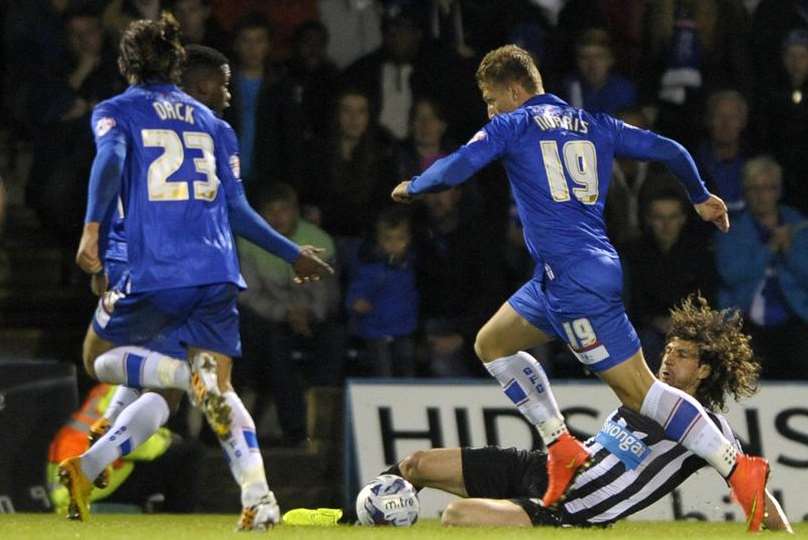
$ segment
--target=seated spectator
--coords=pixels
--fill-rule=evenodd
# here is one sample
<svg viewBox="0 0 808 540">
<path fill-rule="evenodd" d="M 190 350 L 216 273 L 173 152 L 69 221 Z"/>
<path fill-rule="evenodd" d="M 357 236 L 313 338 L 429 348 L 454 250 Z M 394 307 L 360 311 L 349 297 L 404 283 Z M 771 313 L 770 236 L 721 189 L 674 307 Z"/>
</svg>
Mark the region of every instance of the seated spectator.
<svg viewBox="0 0 808 540">
<path fill-rule="evenodd" d="M 643 45 L 644 52 L 641 82 L 644 102 L 658 104 L 658 113 L 655 124 L 659 132 L 680 142 L 688 148 L 694 148 L 698 141 L 697 137 L 703 126 L 702 120 L 704 101 L 708 92 L 718 88 L 736 88 L 745 95 L 751 95 L 754 81 L 747 46 L 748 15 L 740 2 L 726 2 L 722 0 L 659 0 L 646 3 Z"/>
<path fill-rule="evenodd" d="M 80 235 L 84 214 L 83 198 L 86 190 L 86 182 L 93 156 L 92 132 L 88 128 L 92 109 L 95 104 L 123 90 L 126 86 L 118 71 L 115 56 L 117 48 L 108 45 L 98 13 L 88 8 L 65 12 L 64 18 L 69 58 L 66 63 L 50 70 L 39 72 L 30 91 L 29 116 L 32 122 L 33 146 L 33 160 L 29 181 L 26 187 L 26 201 L 36 212 L 42 224 L 52 232 L 62 246 L 62 282 L 66 283 L 76 278 L 74 258 L 76 238 Z"/>
<path fill-rule="evenodd" d="M 436 99 L 429 97 L 420 97 L 415 100 L 410 115 L 410 134 L 402 145 L 400 155 L 400 166 L 398 177 L 404 179 L 420 174 L 434 162 L 447 154 L 444 139 L 447 129 L 447 120 L 442 106 Z"/>
<path fill-rule="evenodd" d="M 631 243 L 625 251 L 625 272 L 628 283 L 627 289 L 629 312 L 639 335 L 648 364 L 655 373 L 658 368 L 665 342 L 665 337 L 670 327 L 670 310 L 690 294 L 698 292 L 708 298 L 713 296 L 716 278 L 712 255 L 703 239 L 687 226 L 691 212 L 687 201 L 679 190 L 662 190 L 651 195 L 647 203 L 645 220 L 647 225 L 644 235 Z"/>
<path fill-rule="evenodd" d="M 614 58 L 610 37 L 606 30 L 599 29 L 591 29 L 584 32 L 576 41 L 576 61 L 577 71 L 566 78 L 564 86 L 566 99 L 571 105 L 585 109 L 589 112 L 602 112 L 614 114 L 618 111 L 635 105 L 637 97 L 634 85 L 631 81 L 613 72 Z"/>
<path fill-rule="evenodd" d="M 457 64 L 449 60 L 453 53 L 431 47 L 425 35 L 426 25 L 425 20 L 426 12 L 424 4 L 410 0 L 400 0 L 384 4 L 382 23 L 382 46 L 375 51 L 360 58 L 346 69 L 344 76 L 345 83 L 361 87 L 379 112 L 379 122 L 398 140 L 403 140 L 408 135 L 409 117 L 415 96 L 423 95 L 435 90 L 443 92 L 450 87 L 452 74 L 457 71 Z"/>
<path fill-rule="evenodd" d="M 649 163 L 635 160 L 617 157 L 613 162 L 612 177 L 607 196 L 604 213 L 608 233 L 611 241 L 619 250 L 628 242 L 637 238 L 641 235 L 641 219 L 643 211 L 640 207 L 640 202 L 648 188 L 653 186 L 654 182 L 645 182 L 654 177 L 651 173 Z M 651 125 L 640 107 L 634 107 L 619 112 L 617 116 L 620 120 L 640 129 L 649 129 Z"/>
<path fill-rule="evenodd" d="M 731 212 L 742 210 L 745 205 L 742 192 L 742 171 L 745 161 L 742 144 L 742 135 L 747 125 L 748 115 L 748 103 L 741 93 L 733 90 L 725 90 L 714 93 L 708 98 L 706 108 L 706 117 L 708 136 L 699 146 L 696 156 L 700 171 L 710 191 L 722 198 Z"/>
<path fill-rule="evenodd" d="M 239 239 L 241 269 L 249 288 L 239 296 L 244 344 L 244 361 L 235 363 L 238 381 L 254 383 L 260 391 L 268 387 L 274 399 L 285 439 L 282 443 L 295 446 L 306 440 L 306 403 L 304 397 L 304 373 L 311 385 L 337 385 L 341 383 L 344 333 L 338 320 L 339 298 L 338 280 L 333 276 L 301 285 L 295 281 L 293 269 L 280 258 L 267 253 L 246 241 Z M 263 217 L 279 232 L 299 245 L 310 245 L 324 250 L 323 259 L 333 261 L 335 250 L 331 237 L 318 227 L 300 218 L 296 192 L 288 184 L 278 183 L 259 192 L 257 208 Z M 260 409 L 256 409 L 256 423 L 260 422 Z"/>
<path fill-rule="evenodd" d="M 294 96 L 293 87 L 283 68 L 269 63 L 272 42 L 269 24 L 263 17 L 253 14 L 241 19 L 234 30 L 235 67 L 233 74 L 231 107 L 225 112 L 225 117 L 235 130 L 239 138 L 242 176 L 248 189 L 259 189 L 255 184 L 266 184 L 275 178 L 299 179 L 303 160 L 303 117 L 299 102 Z"/>
<path fill-rule="evenodd" d="M 224 30 L 220 27 L 215 18 L 212 17 L 211 4 L 210 0 L 173 0 L 170 8 L 180 24 L 184 44 L 198 44 L 212 47 L 224 53 L 229 53 L 230 40 Z"/>
<path fill-rule="evenodd" d="M 807 378 L 806 360 L 808 356 L 808 223 L 804 215 L 789 207 L 779 203 L 782 192 L 782 168 L 772 159 L 764 155 L 748 161 L 743 170 L 743 185 L 747 208 L 734 219 L 729 233 L 717 235 L 716 246 L 717 267 L 721 280 L 719 299 L 720 307 L 737 307 L 743 311 L 752 337 L 752 345 L 763 359 L 763 371 L 766 376 L 774 378 Z"/>
<path fill-rule="evenodd" d="M 378 212 L 391 204 L 390 194 L 398 179 L 394 145 L 388 133 L 377 124 L 371 110 L 371 103 L 367 95 L 361 89 L 347 88 L 338 95 L 333 125 L 324 139 L 313 141 L 307 156 L 308 170 L 302 192 L 302 201 L 313 208 L 309 209 L 311 217 L 319 221 L 323 228 L 336 237 L 340 260 L 347 263 L 356 260 L 357 251 L 362 238 L 371 230 Z"/>
<path fill-rule="evenodd" d="M 337 67 L 325 53 L 329 40 L 328 29 L 320 21 L 310 21 L 300 26 L 295 32 L 291 57 L 287 64 L 289 76 L 293 83 L 295 95 L 299 96 L 305 120 L 305 138 L 310 141 L 328 131 L 334 89 L 337 85 L 339 75 Z"/>
<path fill-rule="evenodd" d="M 164 3 L 160 0 L 111 0 L 106 6 L 102 14 L 103 26 L 112 36 L 114 41 L 117 43 L 129 24 L 135 20 L 141 19 L 158 20 L 161 12 L 165 7 Z"/>
<path fill-rule="evenodd" d="M 761 141 L 760 147 L 773 154 L 784 169 L 784 200 L 790 205 L 803 212 L 808 212 L 808 161 L 805 157 L 808 153 L 808 29 L 801 29 L 790 32 L 783 43 L 781 61 L 787 76 L 777 84 L 773 84 L 765 89 L 756 119 Z"/>
<path fill-rule="evenodd" d="M 408 210 L 400 207 L 390 207 L 377 218 L 375 234 L 369 238 L 359 253 L 359 262 L 346 294 L 346 305 L 353 318 L 354 333 L 365 341 L 371 374 L 380 377 L 400 376 L 412 378 L 415 374 L 415 342 L 413 337 L 418 321 L 418 293 L 416 288 L 410 219 Z"/>
<path fill-rule="evenodd" d="M 480 214 L 467 212 L 473 207 L 458 204 L 465 195 L 461 188 L 456 187 L 449 190 L 424 196 L 425 216 L 414 221 L 422 227 L 416 231 L 416 267 L 421 304 L 421 325 L 427 341 L 430 371 L 433 376 L 469 376 L 479 373 L 479 364 L 472 348 L 476 334 L 485 321 L 498 307 L 505 298 L 506 293 L 503 286 L 504 264 L 501 248 L 505 238 L 493 237 L 491 223 L 480 218 Z"/>
</svg>

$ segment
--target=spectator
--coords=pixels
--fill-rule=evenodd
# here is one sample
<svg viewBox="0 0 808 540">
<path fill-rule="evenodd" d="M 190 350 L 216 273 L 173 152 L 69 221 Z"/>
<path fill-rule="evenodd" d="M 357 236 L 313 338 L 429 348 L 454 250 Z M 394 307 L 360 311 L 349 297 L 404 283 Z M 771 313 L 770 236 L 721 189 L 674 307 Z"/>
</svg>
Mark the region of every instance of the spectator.
<svg viewBox="0 0 808 540">
<path fill-rule="evenodd" d="M 616 158 L 613 163 L 611 181 L 608 191 L 604 213 L 608 233 L 613 244 L 620 250 L 630 241 L 641 236 L 644 209 L 641 204 L 659 185 L 660 170 L 646 162 L 623 158 Z M 649 129 L 650 125 L 646 116 L 641 108 L 635 107 L 620 111 L 617 116 L 623 121 L 639 129 Z"/>
<path fill-rule="evenodd" d="M 429 48 L 424 39 L 424 12 L 415 2 L 403 0 L 399 2 L 390 2 L 384 12 L 382 23 L 383 44 L 379 49 L 361 58 L 347 68 L 343 78 L 350 84 L 356 85 L 363 89 L 379 112 L 379 123 L 386 128 L 399 140 L 403 140 L 408 134 L 409 115 L 415 96 L 426 94 L 431 90 L 445 91 L 449 86 L 452 65 L 444 51 Z"/>
<path fill-rule="evenodd" d="M 606 29 L 612 38 L 614 56 L 622 74 L 635 79 L 640 73 L 640 61 L 643 54 L 643 18 L 647 5 L 645 0 L 566 0 L 558 15 L 558 23 L 556 29 L 554 62 L 560 64 L 575 56 L 575 43 L 580 35 L 592 28 Z M 555 70 L 561 70 L 562 76 L 568 70 L 568 66 L 564 65 Z"/>
<path fill-rule="evenodd" d="M 253 14 L 242 18 L 234 30 L 234 46 L 236 65 L 233 76 L 232 94 L 232 107 L 224 114 L 237 133 L 240 142 L 242 174 L 249 189 L 256 189 L 255 185 L 259 183 L 267 184 L 275 178 L 299 179 L 302 169 L 303 149 L 303 117 L 299 101 L 294 97 L 293 87 L 282 68 L 269 63 L 272 41 L 268 21 L 259 15 Z"/>
<path fill-rule="evenodd" d="M 117 43 L 125 30 L 132 21 L 140 19 L 158 20 L 164 7 L 161 0 L 111 0 L 107 5 L 103 12 L 102 17 L 103 25 L 107 32 L 113 37 L 113 41 Z"/>
<path fill-rule="evenodd" d="M 26 201 L 36 212 L 41 222 L 54 233 L 62 248 L 62 282 L 70 281 L 75 274 L 74 269 L 75 238 L 79 235 L 83 221 L 83 193 L 93 154 L 92 133 L 87 129 L 92 108 L 96 103 L 123 90 L 125 85 L 116 68 L 114 49 L 107 46 L 100 18 L 92 9 L 65 12 L 64 18 L 69 59 L 64 64 L 46 72 L 40 71 L 34 79 L 29 95 L 28 113 L 31 123 L 33 139 L 33 163 L 26 191 Z"/>
<path fill-rule="evenodd" d="M 713 296 L 716 280 L 712 254 L 701 237 L 687 227 L 690 213 L 687 203 L 680 190 L 661 190 L 649 196 L 645 218 L 647 225 L 645 234 L 631 243 L 626 250 L 625 261 L 630 311 L 633 323 L 637 329 L 649 365 L 654 373 L 658 369 L 667 333 L 670 328 L 670 310 L 690 294 L 698 292 L 709 299 Z"/>
<path fill-rule="evenodd" d="M 720 307 L 737 307 L 744 312 L 753 341 L 753 346 L 763 359 L 764 372 L 767 376 L 777 378 L 805 378 L 808 353 L 808 222 L 800 212 L 779 203 L 782 190 L 782 169 L 772 158 L 764 156 L 749 160 L 744 167 L 743 182 L 746 210 L 736 217 L 729 232 L 717 237 L 717 267 L 722 280 L 719 297 Z"/>
<path fill-rule="evenodd" d="M 199 44 L 212 47 L 224 53 L 229 53 L 229 48 L 230 41 L 226 33 L 212 16 L 210 0 L 173 0 L 171 9 L 180 24 L 184 44 Z"/>
<path fill-rule="evenodd" d="M 399 376 L 412 378 L 415 374 L 415 343 L 413 335 L 418 324 L 418 293 L 416 287 L 410 218 L 407 209 L 392 207 L 381 213 L 377 220 L 375 233 L 360 251 L 356 274 L 350 283 L 346 297 L 346 305 L 354 320 L 354 331 L 365 343 L 372 375 L 382 377 Z"/>
<path fill-rule="evenodd" d="M 6 191 L 3 178 L 4 177 L 0 176 L 0 284 L 4 284 L 8 279 L 10 275 L 10 266 L 4 247 L 4 228 L 6 216 Z"/>
<path fill-rule="evenodd" d="M 706 114 L 708 138 L 700 144 L 696 156 L 701 173 L 710 191 L 723 199 L 730 211 L 741 211 L 745 205 L 742 190 L 742 170 L 746 159 L 743 153 L 742 136 L 747 125 L 748 115 L 748 104 L 742 94 L 733 90 L 724 90 L 713 94 L 707 99 Z"/>
<path fill-rule="evenodd" d="M 429 97 L 420 97 L 416 99 L 410 114 L 410 134 L 401 147 L 399 178 L 403 179 L 418 175 L 434 162 L 447 154 L 444 138 L 448 125 L 443 107 L 436 99 Z"/>
<path fill-rule="evenodd" d="M 647 3 L 644 31 L 645 66 L 643 70 L 644 96 L 646 102 L 657 102 L 659 107 L 656 126 L 659 131 L 692 148 L 702 127 L 701 116 L 704 99 L 707 93 L 719 88 L 737 88 L 745 95 L 751 95 L 753 79 L 747 48 L 748 17 L 742 5 L 736 0 L 661 0 Z"/>
<path fill-rule="evenodd" d="M 750 49 L 753 54 L 758 93 L 766 93 L 771 87 L 779 85 L 788 78 L 781 65 L 782 50 L 783 40 L 794 30 L 808 30 L 808 8 L 803 0 L 762 0 L 755 10 L 752 19 L 752 31 L 750 37 Z"/>
<path fill-rule="evenodd" d="M 394 146 L 388 133 L 376 124 L 372 115 L 370 101 L 362 90 L 347 88 L 337 96 L 334 123 L 325 140 L 315 141 L 307 154 L 310 168 L 306 178 L 303 201 L 313 206 L 312 215 L 321 221 L 322 226 L 336 237 L 340 261 L 355 261 L 358 248 L 361 240 L 371 228 L 379 211 L 390 204 L 390 194 L 398 178 Z"/>
<path fill-rule="evenodd" d="M 330 111 L 333 104 L 333 93 L 338 81 L 339 74 L 335 65 L 326 55 L 326 49 L 329 39 L 328 29 L 319 21 L 310 21 L 300 26 L 295 32 L 291 58 L 287 64 L 290 78 L 293 82 L 296 98 L 301 104 L 305 119 L 305 140 L 311 140 L 317 135 L 325 133 L 329 126 Z"/>
<path fill-rule="evenodd" d="M 463 213 L 473 207 L 459 204 L 464 192 L 458 187 L 442 192 L 424 196 L 425 216 L 415 221 L 423 225 L 416 235 L 417 254 L 416 265 L 419 292 L 421 296 L 421 321 L 428 347 L 430 371 L 434 376 L 467 376 L 475 374 L 479 363 L 474 362 L 473 344 L 477 331 L 484 321 L 487 314 L 495 310 L 504 295 L 503 279 L 505 266 L 500 250 L 505 238 L 493 237 L 491 224 L 476 213 Z"/>
<path fill-rule="evenodd" d="M 789 204 L 804 212 L 808 212 L 808 160 L 804 159 L 808 151 L 808 30 L 795 30 L 790 33 L 783 42 L 781 61 L 787 75 L 786 80 L 767 89 L 757 115 L 758 127 L 761 137 L 761 146 L 771 152 L 784 167 L 785 199 Z"/>
<path fill-rule="evenodd" d="M 338 279 L 329 275 L 318 281 L 301 285 L 295 282 L 293 269 L 282 260 L 240 239 L 239 249 L 242 272 L 249 287 L 240 297 L 245 356 L 243 366 L 236 362 L 239 381 L 254 381 L 260 391 L 267 386 L 274 398 L 286 444 L 296 446 L 306 440 L 306 403 L 304 397 L 304 374 L 312 385 L 337 385 L 341 382 L 344 332 L 337 318 L 339 307 Z M 289 184 L 278 183 L 258 192 L 258 208 L 263 217 L 279 232 L 299 245 L 310 245 L 324 250 L 323 259 L 333 261 L 335 253 L 332 238 L 320 228 L 300 218 L 297 195 Z"/>
<path fill-rule="evenodd" d="M 613 72 L 614 58 L 610 35 L 603 29 L 589 29 L 576 40 L 575 53 L 577 72 L 567 77 L 564 86 L 566 99 L 571 105 L 585 109 L 590 112 L 603 112 L 611 114 L 634 105 L 636 101 L 636 89 L 631 81 Z"/>
</svg>

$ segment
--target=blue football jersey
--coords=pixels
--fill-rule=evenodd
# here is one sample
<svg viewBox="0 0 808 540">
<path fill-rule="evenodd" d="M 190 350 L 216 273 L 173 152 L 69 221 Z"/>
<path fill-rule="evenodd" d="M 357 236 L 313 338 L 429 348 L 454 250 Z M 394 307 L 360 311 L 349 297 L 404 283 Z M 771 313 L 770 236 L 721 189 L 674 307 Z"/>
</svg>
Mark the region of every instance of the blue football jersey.
<svg viewBox="0 0 808 540">
<path fill-rule="evenodd" d="M 93 112 L 92 124 L 97 143 L 109 136 L 125 141 L 127 150 L 120 195 L 120 207 L 110 226 L 109 246 L 119 241 L 125 244 L 130 273 L 129 291 L 135 292 L 229 282 L 244 288 L 229 222 L 225 193 L 237 179 L 233 172 L 233 154 L 227 154 L 235 139 L 231 129 L 206 107 L 172 85 L 140 85 L 131 87 L 125 92 L 96 106 Z"/>
<path fill-rule="evenodd" d="M 687 152 L 677 143 L 651 132 L 635 128 L 604 113 L 592 114 L 573 107 L 551 94 L 536 95 L 512 113 L 497 115 L 465 145 L 450 156 L 438 162 L 412 181 L 408 190 L 412 195 L 446 188 L 462 181 L 494 159 L 502 158 L 522 225 L 527 248 L 536 262 L 560 269 L 581 257 L 594 254 L 618 257 L 606 234 L 603 211 L 615 156 L 665 161 L 684 184 L 693 203 L 703 202 L 709 196 Z"/>
</svg>

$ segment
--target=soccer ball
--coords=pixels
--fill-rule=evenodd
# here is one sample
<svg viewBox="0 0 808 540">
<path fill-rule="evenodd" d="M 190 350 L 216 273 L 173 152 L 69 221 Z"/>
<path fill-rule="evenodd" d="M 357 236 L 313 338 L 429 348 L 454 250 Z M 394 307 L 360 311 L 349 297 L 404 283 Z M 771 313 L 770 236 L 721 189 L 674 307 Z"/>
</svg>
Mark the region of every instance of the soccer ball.
<svg viewBox="0 0 808 540">
<path fill-rule="evenodd" d="M 377 477 L 363 487 L 356 499 L 356 511 L 360 525 L 378 526 L 389 525 L 400 527 L 404 527 L 412 525 L 417 521 L 420 507 L 415 488 L 406 480 L 398 476 L 390 474 L 386 474 Z"/>
</svg>

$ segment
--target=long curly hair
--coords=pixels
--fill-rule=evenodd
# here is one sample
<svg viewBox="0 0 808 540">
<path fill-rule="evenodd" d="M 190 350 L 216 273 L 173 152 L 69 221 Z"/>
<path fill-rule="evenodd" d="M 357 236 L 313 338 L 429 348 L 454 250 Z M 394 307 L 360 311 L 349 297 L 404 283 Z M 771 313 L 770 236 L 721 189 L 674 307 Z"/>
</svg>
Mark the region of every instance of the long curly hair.
<svg viewBox="0 0 808 540">
<path fill-rule="evenodd" d="M 182 66 L 187 54 L 181 43 L 180 26 L 174 16 L 167 12 L 163 12 L 159 21 L 143 20 L 132 21 L 124 33 L 120 42 L 118 64 L 121 73 L 130 84 L 155 83 L 176 83 L 180 81 Z"/>
<path fill-rule="evenodd" d="M 736 310 L 713 310 L 702 296 L 694 294 L 689 296 L 677 307 L 671 310 L 671 328 L 667 334 L 667 339 L 678 338 L 696 343 L 699 348 L 700 364 L 711 366 L 710 375 L 700 383 L 695 396 L 705 407 L 716 412 L 724 411 L 727 396 L 732 396 L 734 400 L 753 395 L 758 389 L 758 380 L 761 368 L 759 360 L 755 357 L 750 343 L 751 338 L 742 331 L 743 320 L 741 314 Z"/>
</svg>

